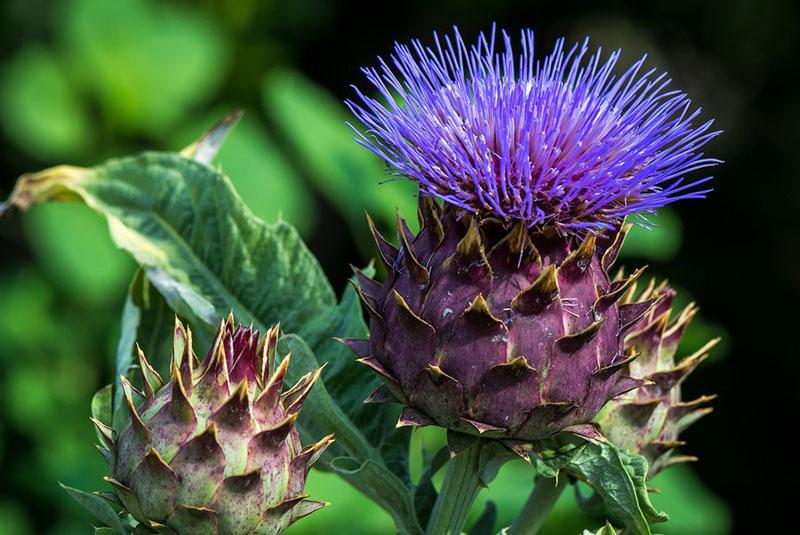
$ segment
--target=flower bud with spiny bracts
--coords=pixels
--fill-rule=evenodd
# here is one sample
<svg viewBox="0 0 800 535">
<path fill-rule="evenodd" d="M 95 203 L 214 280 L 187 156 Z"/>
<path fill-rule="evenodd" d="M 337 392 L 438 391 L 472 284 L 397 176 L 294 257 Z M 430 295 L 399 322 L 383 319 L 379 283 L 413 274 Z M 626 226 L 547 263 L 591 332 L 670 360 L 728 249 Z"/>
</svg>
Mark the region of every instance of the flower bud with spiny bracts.
<svg viewBox="0 0 800 535">
<path fill-rule="evenodd" d="M 509 223 L 496 218 L 477 218 L 446 204 L 443 209 L 429 197 L 420 202 L 420 233 L 414 235 L 403 220 L 398 218 L 399 248 L 392 245 L 372 227 L 388 276 L 383 285 L 358 273 L 359 291 L 370 317 L 370 339 L 345 341 L 386 383 L 369 401 L 395 401 L 406 404 L 399 425 L 438 425 L 463 433 L 526 441 L 547 438 L 567 429 L 584 434 L 598 411 L 612 398 L 645 383 L 622 373 L 632 358 L 623 351 L 623 337 L 653 305 L 652 300 L 617 304 L 639 275 L 612 282 L 607 274 L 619 251 L 627 228 L 619 228 L 603 237 L 591 234 L 581 241 L 550 230 L 529 230 L 524 222 Z"/>
<path fill-rule="evenodd" d="M 693 354 L 677 361 L 675 355 L 682 336 L 697 312 L 697 308 L 691 303 L 674 318 L 670 319 L 675 291 L 664 283 L 657 287 L 651 282 L 636 298 L 640 300 L 656 301 L 655 305 L 633 328 L 626 338 L 625 347 L 639 356 L 629 363 L 626 370 L 631 376 L 647 381 L 647 385 L 613 399 L 597 419 L 607 437 L 616 445 L 642 455 L 649 461 L 648 476 L 652 477 L 668 466 L 697 459 L 691 456 L 673 454 L 675 449 L 685 444 L 679 438 L 680 433 L 700 418 L 713 411 L 707 405 L 715 396 L 704 395 L 690 401 L 683 401 L 681 395 L 681 383 L 707 356 L 719 340 L 714 338 Z M 631 302 L 636 292 L 633 286 L 622 302 Z"/>
<path fill-rule="evenodd" d="M 95 422 L 105 441 L 101 448 L 113 474 L 107 479 L 125 510 L 139 522 L 139 531 L 157 533 L 196 534 L 278 534 L 296 520 L 326 505 L 322 502 L 309 501 L 302 493 L 309 469 L 332 441 L 331 435 L 304 449 L 294 425 L 303 402 L 319 376 L 319 371 L 303 376 L 293 388 L 283 391 L 283 380 L 290 360 L 288 355 L 274 368 L 279 327 L 268 330 L 260 340 L 258 331 L 234 325 L 232 315 L 223 324 L 201 365 L 192 350 L 191 332 L 176 320 L 170 381 L 164 382 L 140 350 L 141 392 L 123 377 L 122 386 L 130 419 L 118 435 L 99 422 Z"/>
<path fill-rule="evenodd" d="M 648 225 L 642 215 L 679 200 L 704 197 L 709 176 L 693 180 L 686 175 L 720 162 L 705 155 L 702 147 L 717 135 L 710 120 L 699 124 L 687 94 L 669 89 L 666 75 L 643 70 L 644 57 L 615 76 L 620 50 L 604 58 L 599 50 L 592 55 L 587 40 L 568 49 L 560 39 L 549 56 L 535 58 L 532 31 L 522 31 L 520 54 L 515 53 L 508 33 L 481 34 L 474 44 L 467 44 L 456 29 L 452 36 L 434 37 L 434 46 L 396 44 L 390 59 L 363 70 L 377 97 L 360 91 L 348 105 L 364 128 L 354 128 L 357 142 L 386 161 L 393 174 L 406 176 L 419 185 L 421 231 L 415 235 L 399 219 L 397 248 L 375 232 L 378 248 L 389 275 L 382 284 L 359 275 L 360 293 L 370 316 L 370 339 L 346 341 L 386 383 L 369 401 L 395 400 L 405 405 L 399 424 L 436 424 L 459 432 L 531 442 L 565 431 L 597 436 L 591 421 L 608 401 L 647 382 L 625 374 L 636 355 L 625 350 L 624 337 L 657 302 L 649 297 L 636 302 L 620 302 L 641 272 L 613 281 L 608 273 L 624 239 L 626 218 Z"/>
</svg>

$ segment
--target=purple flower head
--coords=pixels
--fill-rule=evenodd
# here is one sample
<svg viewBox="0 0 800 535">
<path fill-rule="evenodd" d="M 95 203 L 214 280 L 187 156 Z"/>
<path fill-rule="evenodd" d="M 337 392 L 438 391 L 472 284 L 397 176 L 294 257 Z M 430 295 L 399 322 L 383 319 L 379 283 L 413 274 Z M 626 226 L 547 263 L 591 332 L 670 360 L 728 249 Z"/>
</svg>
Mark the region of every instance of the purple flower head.
<svg viewBox="0 0 800 535">
<path fill-rule="evenodd" d="M 393 166 L 394 173 L 409 177 L 419 183 L 421 194 L 435 196 L 470 211 L 526 221 L 531 225 L 554 225 L 566 230 L 607 228 L 629 214 L 651 211 L 679 199 L 701 198 L 710 190 L 698 188 L 712 177 L 686 181 L 683 175 L 721 162 L 700 153 L 701 147 L 720 132 L 710 130 L 713 121 L 692 125 L 700 112 L 683 92 L 668 89 L 667 73 L 642 72 L 644 57 L 621 74 L 614 73 L 620 53 L 619 49 L 603 60 L 600 49 L 589 55 L 588 39 L 566 50 L 563 39 L 558 40 L 551 55 L 535 60 L 532 30 L 522 31 L 522 55 L 515 56 L 508 33 L 502 32 L 503 51 L 495 50 L 495 29 L 488 38 L 482 33 L 474 46 L 467 46 L 456 28 L 453 36 L 434 37 L 434 47 L 426 47 L 416 40 L 409 45 L 396 44 L 389 61 L 379 58 L 379 68 L 363 68 L 368 81 L 381 93 L 378 101 L 355 88 L 359 100 L 346 103 L 366 128 L 363 133 L 354 128 L 358 142 Z"/>
</svg>

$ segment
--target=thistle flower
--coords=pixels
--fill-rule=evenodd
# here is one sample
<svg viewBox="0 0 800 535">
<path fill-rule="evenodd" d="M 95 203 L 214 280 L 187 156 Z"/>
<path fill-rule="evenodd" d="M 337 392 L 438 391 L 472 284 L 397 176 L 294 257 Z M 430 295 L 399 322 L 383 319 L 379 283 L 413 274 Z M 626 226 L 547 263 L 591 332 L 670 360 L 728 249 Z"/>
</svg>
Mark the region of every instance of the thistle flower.
<svg viewBox="0 0 800 535">
<path fill-rule="evenodd" d="M 356 89 L 359 99 L 347 103 L 366 129 L 363 133 L 355 129 L 358 142 L 387 161 L 397 173 L 417 181 L 422 195 L 434 196 L 471 212 L 524 221 L 529 225 L 555 226 L 567 229 L 612 228 L 615 221 L 632 214 L 649 211 L 681 199 L 703 197 L 709 190 L 700 188 L 710 177 L 685 182 L 684 174 L 714 165 L 720 160 L 704 157 L 701 147 L 720 132 L 710 130 L 713 121 L 692 125 L 700 113 L 683 92 L 668 89 L 671 80 L 651 69 L 642 74 L 645 57 L 617 76 L 614 71 L 620 55 L 619 49 L 604 60 L 599 49 L 589 56 L 588 39 L 565 50 L 563 39 L 556 42 L 553 52 L 542 60 L 535 60 L 532 30 L 523 31 L 521 56 L 515 56 L 509 36 L 503 32 L 503 52 L 495 51 L 495 33 L 480 36 L 475 46 L 468 47 L 456 29 L 454 37 L 436 38 L 432 49 L 414 40 L 410 46 L 397 44 L 388 62 L 379 58 L 380 68 L 362 69 L 384 101 L 377 100 Z"/>
<path fill-rule="evenodd" d="M 697 308 L 691 303 L 672 319 L 672 307 L 675 291 L 664 283 L 657 287 L 652 280 L 637 298 L 642 299 L 657 299 L 657 304 L 632 328 L 625 341 L 626 348 L 641 355 L 628 364 L 627 373 L 648 382 L 645 386 L 614 399 L 603 409 L 598 421 L 609 439 L 616 445 L 643 455 L 649 463 L 648 477 L 652 477 L 668 466 L 697 459 L 691 456 L 674 454 L 675 450 L 685 444 L 679 438 L 680 433 L 699 419 L 713 411 L 707 405 L 715 396 L 704 395 L 690 401 L 683 401 L 681 394 L 681 383 L 707 356 L 720 339 L 713 339 L 691 355 L 679 360 L 674 357 L 681 338 L 697 312 Z M 636 291 L 633 287 L 622 301 L 631 302 Z"/>
<path fill-rule="evenodd" d="M 405 405 L 398 425 L 438 425 L 464 433 L 525 441 L 542 439 L 566 430 L 582 434 L 594 432 L 589 423 L 609 400 L 646 383 L 625 373 L 635 354 L 625 352 L 624 337 L 656 303 L 655 298 L 619 303 L 642 271 L 618 281 L 608 276 L 629 227 L 622 218 L 681 199 L 700 197 L 708 190 L 697 189 L 707 178 L 684 183 L 682 174 L 717 163 L 697 151 L 715 135 L 709 122 L 693 127 L 694 113 L 685 94 L 667 90 L 665 76 L 639 75 L 641 60 L 617 78 L 611 73 L 620 53 L 616 52 L 603 64 L 599 52 L 586 59 L 587 44 L 564 51 L 562 40 L 544 61 L 534 62 L 531 32 L 523 32 L 523 53 L 516 59 L 506 34 L 504 53 L 494 52 L 494 34 L 468 49 L 459 35 L 436 40 L 435 49 L 398 45 L 390 62 L 364 72 L 387 102 L 381 103 L 359 92 L 361 104 L 348 103 L 368 129 L 356 139 L 420 185 L 420 232 L 414 235 L 398 215 L 398 246 L 384 239 L 369 221 L 389 277 L 381 284 L 358 273 L 361 296 L 370 317 L 370 339 L 345 341 L 386 383 L 368 401 L 396 401 Z"/>
<path fill-rule="evenodd" d="M 191 333 L 176 321 L 171 378 L 166 384 L 139 351 L 143 390 L 139 393 L 124 377 L 122 384 L 130 419 L 118 436 L 101 422 L 95 422 L 105 441 L 101 448 L 113 474 L 107 479 L 123 507 L 140 523 L 137 533 L 253 533 L 276 534 L 282 532 L 289 524 L 327 504 L 307 500 L 302 492 L 309 469 L 333 439 L 329 436 L 303 450 L 294 424 L 303 402 L 320 373 L 305 375 L 294 387 L 282 392 L 283 380 L 290 360 L 288 355 L 272 373 L 279 328 L 270 329 L 259 342 L 259 332 L 233 324 L 232 316 L 221 324 L 218 334 L 202 365 L 198 363 L 191 344 Z"/>
</svg>

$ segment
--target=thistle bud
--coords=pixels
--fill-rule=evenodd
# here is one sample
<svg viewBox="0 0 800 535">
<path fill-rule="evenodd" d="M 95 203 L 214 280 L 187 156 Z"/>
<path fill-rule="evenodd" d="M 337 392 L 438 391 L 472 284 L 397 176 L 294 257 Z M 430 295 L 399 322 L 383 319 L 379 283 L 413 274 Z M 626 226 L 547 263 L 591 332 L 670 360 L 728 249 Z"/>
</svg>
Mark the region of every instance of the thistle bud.
<svg viewBox="0 0 800 535">
<path fill-rule="evenodd" d="M 277 367 L 274 363 L 279 327 L 270 328 L 261 339 L 257 330 L 234 325 L 231 315 L 221 325 L 211 348 L 201 364 L 192 350 L 191 332 L 176 320 L 170 378 L 164 381 L 139 350 L 139 366 L 142 377 L 141 392 L 123 377 L 122 384 L 129 420 L 118 436 L 97 421 L 105 440 L 102 448 L 113 473 L 107 479 L 123 507 L 140 523 L 141 529 L 176 534 L 279 533 L 295 521 L 327 504 L 308 500 L 302 492 L 308 471 L 332 440 L 331 436 L 303 449 L 294 424 L 304 401 L 320 372 L 303 376 L 294 387 L 283 390 L 283 381 L 289 362 L 288 354 Z"/>
</svg>

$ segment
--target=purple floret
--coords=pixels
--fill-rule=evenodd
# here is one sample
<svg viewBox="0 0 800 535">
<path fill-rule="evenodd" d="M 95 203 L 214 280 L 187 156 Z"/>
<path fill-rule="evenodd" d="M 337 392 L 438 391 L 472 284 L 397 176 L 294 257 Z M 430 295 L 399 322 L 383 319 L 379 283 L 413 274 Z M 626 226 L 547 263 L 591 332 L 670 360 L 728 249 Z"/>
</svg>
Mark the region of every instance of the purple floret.
<svg viewBox="0 0 800 535">
<path fill-rule="evenodd" d="M 522 54 L 515 56 L 509 36 L 502 32 L 503 51 L 495 51 L 495 33 L 480 36 L 475 46 L 468 47 L 456 28 L 453 36 L 434 37 L 434 47 L 424 47 L 417 39 L 409 45 L 396 44 L 388 63 L 379 57 L 379 68 L 362 69 L 380 95 L 379 101 L 356 89 L 358 99 L 346 103 L 366 128 L 361 132 L 353 126 L 359 143 L 385 160 L 396 174 L 407 176 L 419 183 L 421 194 L 433 196 L 473 212 L 526 221 L 531 226 L 556 226 L 565 229 L 608 229 L 619 219 L 638 212 L 649 212 L 680 199 L 701 198 L 711 190 L 698 187 L 712 177 L 685 181 L 686 174 L 721 162 L 705 156 L 699 149 L 720 132 L 711 130 L 712 121 L 692 125 L 700 113 L 683 92 L 667 89 L 671 79 L 652 70 L 642 73 L 644 56 L 619 76 L 613 72 L 621 52 L 617 50 L 602 60 L 600 49 L 589 55 L 588 39 L 565 50 L 563 39 L 557 41 L 552 53 L 539 61 L 534 56 L 533 31 L 522 31 Z"/>
</svg>

